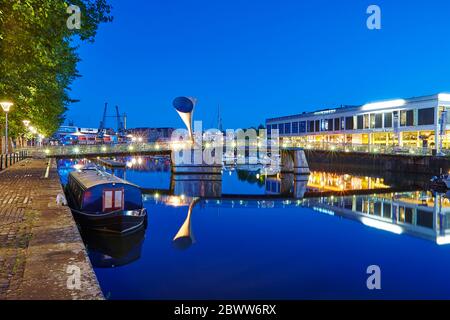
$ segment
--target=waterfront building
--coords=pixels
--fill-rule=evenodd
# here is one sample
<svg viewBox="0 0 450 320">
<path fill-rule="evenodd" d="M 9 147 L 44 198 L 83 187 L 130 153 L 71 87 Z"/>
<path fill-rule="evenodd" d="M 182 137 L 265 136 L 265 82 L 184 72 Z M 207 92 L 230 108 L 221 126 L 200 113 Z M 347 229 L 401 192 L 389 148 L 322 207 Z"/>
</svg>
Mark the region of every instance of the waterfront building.
<svg viewBox="0 0 450 320">
<path fill-rule="evenodd" d="M 63 145 L 82 144 L 92 144 L 111 143 L 117 140 L 115 136 L 114 130 L 110 129 L 105 129 L 105 133 L 101 139 L 98 135 L 98 128 L 82 128 L 74 126 L 61 126 L 55 133 L 51 139 Z"/>
<path fill-rule="evenodd" d="M 344 106 L 337 108 L 320 110 L 313 112 L 305 112 L 295 115 L 266 119 L 268 134 L 277 129 L 282 140 L 293 143 L 298 143 L 302 145 L 318 143 L 329 143 L 359 145 L 375 145 L 426 148 L 437 149 L 442 141 L 442 148 L 450 149 L 450 118 L 447 111 L 450 107 L 450 94 L 443 93 L 434 95 L 402 99 L 374 102 L 359 106 Z"/>
<path fill-rule="evenodd" d="M 132 136 L 142 138 L 143 141 L 148 142 L 160 142 L 169 141 L 171 138 L 172 134 L 175 129 L 173 128 L 168 127 L 154 128 L 145 127 L 143 128 L 139 128 L 127 129 L 127 133 Z"/>
</svg>

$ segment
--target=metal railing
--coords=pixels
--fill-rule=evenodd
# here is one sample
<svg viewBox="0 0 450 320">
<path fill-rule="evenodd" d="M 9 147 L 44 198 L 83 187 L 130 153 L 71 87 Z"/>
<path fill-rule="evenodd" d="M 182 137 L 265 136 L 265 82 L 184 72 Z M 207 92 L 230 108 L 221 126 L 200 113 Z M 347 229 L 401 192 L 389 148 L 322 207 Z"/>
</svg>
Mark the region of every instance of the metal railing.
<svg viewBox="0 0 450 320">
<path fill-rule="evenodd" d="M 281 148 L 294 147 L 300 147 L 311 150 L 319 150 L 326 151 L 363 153 L 378 154 L 401 155 L 407 155 L 412 156 L 416 155 L 423 156 L 428 156 L 435 155 L 432 148 L 403 147 L 395 146 L 375 145 L 371 145 L 336 143 L 317 142 L 313 143 L 283 142 Z M 450 150 L 446 149 L 441 150 L 441 155 L 448 156 L 450 155 Z"/>
<path fill-rule="evenodd" d="M 0 171 L 3 170 L 28 157 L 28 153 L 26 151 L 22 150 L 17 152 L 6 154 L 0 154 Z"/>
<path fill-rule="evenodd" d="M 22 148 L 21 151 L 25 151 L 30 155 L 34 156 L 55 157 L 77 157 L 85 155 L 90 156 L 96 155 L 97 156 L 117 154 L 123 154 L 168 152 L 176 148 L 176 145 L 169 142 L 153 143 L 112 144 L 86 145 L 54 146 L 34 147 Z M 348 144 L 319 142 L 310 143 L 288 142 L 281 142 L 279 146 L 282 149 L 296 147 L 300 147 L 309 150 L 317 150 L 337 152 L 375 154 L 403 155 L 412 156 L 430 156 L 435 154 L 431 148 L 403 147 L 394 146 L 376 145 Z M 440 155 L 450 156 L 450 149 L 443 149 Z"/>
<path fill-rule="evenodd" d="M 28 148 L 25 150 L 34 155 L 43 155 L 47 157 L 58 156 L 56 157 L 91 155 L 99 155 L 97 156 L 116 154 L 127 154 L 145 152 L 166 152 L 171 150 L 171 146 L 167 143 L 134 143 L 132 144 L 109 144 L 87 145 L 54 146 L 46 146 L 38 148 Z"/>
</svg>

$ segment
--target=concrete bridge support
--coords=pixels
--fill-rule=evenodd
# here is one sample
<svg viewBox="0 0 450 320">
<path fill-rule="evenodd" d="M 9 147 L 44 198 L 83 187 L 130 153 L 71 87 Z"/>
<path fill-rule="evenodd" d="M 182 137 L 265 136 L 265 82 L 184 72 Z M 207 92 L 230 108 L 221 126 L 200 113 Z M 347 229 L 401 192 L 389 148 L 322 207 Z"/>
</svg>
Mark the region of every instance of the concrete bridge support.
<svg viewBox="0 0 450 320">
<path fill-rule="evenodd" d="M 182 150 L 174 150 L 171 152 L 171 156 L 172 174 L 190 174 L 213 175 L 222 175 L 222 157 L 213 164 L 209 164 L 204 161 L 202 157 L 202 153 L 197 150 L 193 149 L 186 149 Z"/>
<path fill-rule="evenodd" d="M 289 148 L 281 150 L 281 173 L 292 173 L 297 176 L 308 176 L 310 173 L 309 166 L 306 157 L 305 152 L 303 148 Z M 300 177 L 299 180 L 303 180 Z"/>
<path fill-rule="evenodd" d="M 292 185 L 288 186 L 294 198 L 298 199 L 303 198 L 306 191 L 308 181 L 310 172 L 308 163 L 303 148 L 289 148 L 281 151 L 281 174 L 282 186 L 284 185 L 283 181 L 287 181 L 288 185 L 291 180 Z M 282 192 L 287 192 L 286 188 L 282 188 Z"/>
</svg>

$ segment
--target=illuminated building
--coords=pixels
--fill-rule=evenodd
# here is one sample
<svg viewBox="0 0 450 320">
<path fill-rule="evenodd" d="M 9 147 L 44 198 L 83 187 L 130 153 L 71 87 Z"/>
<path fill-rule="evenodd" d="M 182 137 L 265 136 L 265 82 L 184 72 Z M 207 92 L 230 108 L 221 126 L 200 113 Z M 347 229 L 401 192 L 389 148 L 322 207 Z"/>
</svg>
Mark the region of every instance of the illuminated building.
<svg viewBox="0 0 450 320">
<path fill-rule="evenodd" d="M 278 129 L 279 135 L 284 141 L 314 146 L 315 143 L 343 143 L 353 145 L 366 145 L 393 146 L 423 148 L 431 148 L 435 149 L 439 147 L 440 138 L 442 134 L 442 148 L 450 148 L 450 118 L 446 112 L 450 107 L 450 94 L 443 94 L 403 99 L 399 99 L 368 103 L 361 106 L 345 106 L 333 109 L 328 109 L 282 117 L 267 119 L 266 124 L 269 135 L 274 129 Z M 441 130 L 441 123 L 446 125 Z"/>
</svg>

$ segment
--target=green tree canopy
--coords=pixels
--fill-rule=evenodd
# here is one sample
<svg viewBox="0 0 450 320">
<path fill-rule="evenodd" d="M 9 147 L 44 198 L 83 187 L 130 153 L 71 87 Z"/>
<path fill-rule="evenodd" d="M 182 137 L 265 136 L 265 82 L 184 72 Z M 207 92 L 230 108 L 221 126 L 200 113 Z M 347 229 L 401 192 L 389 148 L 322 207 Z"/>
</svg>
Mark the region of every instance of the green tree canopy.
<svg viewBox="0 0 450 320">
<path fill-rule="evenodd" d="M 110 5 L 104 0 L 73 0 L 69 2 L 61 0 L 0 0 L 0 100 L 6 99 L 13 102 L 14 106 L 9 116 L 10 131 L 11 137 L 27 132 L 21 121 L 27 119 L 44 135 L 51 135 L 63 121 L 64 113 L 68 105 L 72 102 L 69 94 L 71 84 L 79 75 L 77 71 L 77 64 L 80 60 L 77 51 L 78 47 L 73 43 L 87 41 L 93 43 L 99 23 L 112 21 Z M 81 10 L 81 29 L 68 29 L 67 21 L 71 15 L 66 10 L 71 5 L 77 5 Z M 3 112 L 1 112 L 0 120 L 4 120 Z"/>
</svg>

